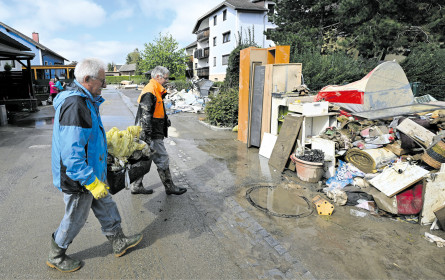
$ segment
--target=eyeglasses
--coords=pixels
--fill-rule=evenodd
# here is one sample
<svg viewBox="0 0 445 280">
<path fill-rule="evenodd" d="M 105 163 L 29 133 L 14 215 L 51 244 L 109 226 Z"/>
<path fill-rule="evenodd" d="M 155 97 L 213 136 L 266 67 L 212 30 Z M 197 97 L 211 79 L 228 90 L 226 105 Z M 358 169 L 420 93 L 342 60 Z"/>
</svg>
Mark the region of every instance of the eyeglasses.
<svg viewBox="0 0 445 280">
<path fill-rule="evenodd" d="M 94 77 L 91 78 L 98 80 L 102 82 L 102 85 L 100 86 L 105 87 L 106 85 L 106 79 L 102 79 Z"/>
</svg>

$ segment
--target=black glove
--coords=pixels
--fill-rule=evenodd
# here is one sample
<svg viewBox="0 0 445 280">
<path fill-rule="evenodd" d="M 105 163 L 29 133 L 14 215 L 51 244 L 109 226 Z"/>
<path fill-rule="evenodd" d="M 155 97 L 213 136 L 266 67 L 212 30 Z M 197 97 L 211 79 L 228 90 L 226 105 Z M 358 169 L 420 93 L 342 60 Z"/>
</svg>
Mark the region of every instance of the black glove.
<svg viewBox="0 0 445 280">
<path fill-rule="evenodd" d="M 168 118 L 167 120 L 167 127 L 170 127 L 171 126 L 171 122 Z"/>
<path fill-rule="evenodd" d="M 142 130 L 140 134 L 139 139 L 145 142 L 150 146 L 151 144 L 151 138 L 146 131 Z"/>
</svg>

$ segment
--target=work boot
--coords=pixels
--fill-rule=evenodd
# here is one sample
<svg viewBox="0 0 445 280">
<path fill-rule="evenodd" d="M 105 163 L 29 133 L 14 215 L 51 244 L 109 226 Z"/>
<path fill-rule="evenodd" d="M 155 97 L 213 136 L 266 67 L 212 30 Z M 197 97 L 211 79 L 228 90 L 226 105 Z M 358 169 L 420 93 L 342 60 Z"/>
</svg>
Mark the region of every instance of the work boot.
<svg viewBox="0 0 445 280">
<path fill-rule="evenodd" d="M 82 263 L 81 261 L 73 259 L 66 255 L 65 253 L 67 249 L 64 249 L 60 248 L 54 240 L 54 238 L 52 235 L 51 242 L 51 248 L 48 259 L 46 263 L 49 267 L 54 268 L 62 272 L 72 272 L 77 270 L 81 267 Z"/>
<path fill-rule="evenodd" d="M 164 170 L 158 168 L 158 172 L 160 176 L 162 182 L 165 188 L 166 194 L 169 195 L 173 194 L 178 195 L 180 195 L 186 192 L 188 190 L 185 188 L 179 187 L 174 184 L 171 176 L 170 169 L 168 168 Z"/>
<path fill-rule="evenodd" d="M 131 194 L 152 194 L 153 192 L 153 190 L 151 189 L 146 189 L 144 188 L 142 183 L 143 177 L 141 177 L 137 179 L 132 183 L 130 185 Z"/>
<path fill-rule="evenodd" d="M 125 254 L 128 249 L 134 247 L 138 244 L 139 244 L 142 239 L 143 235 L 142 234 L 138 234 L 128 237 L 125 236 L 122 230 L 122 228 L 119 228 L 119 229 L 115 235 L 108 235 L 106 236 L 107 238 L 111 243 L 115 257 L 119 257 Z"/>
</svg>

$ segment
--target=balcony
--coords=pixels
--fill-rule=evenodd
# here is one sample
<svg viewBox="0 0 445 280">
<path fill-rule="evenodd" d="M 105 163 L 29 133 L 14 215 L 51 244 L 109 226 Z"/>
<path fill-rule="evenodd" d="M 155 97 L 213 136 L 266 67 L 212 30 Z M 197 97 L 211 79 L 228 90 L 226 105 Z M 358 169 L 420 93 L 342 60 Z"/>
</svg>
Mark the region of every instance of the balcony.
<svg viewBox="0 0 445 280">
<path fill-rule="evenodd" d="M 210 35 L 210 29 L 208 28 L 204 30 L 203 30 L 198 33 L 197 34 L 197 41 L 201 41 L 208 40 Z"/>
<path fill-rule="evenodd" d="M 197 49 L 194 53 L 194 57 L 197 59 L 208 58 L 209 56 L 209 47 L 202 49 Z"/>
<path fill-rule="evenodd" d="M 201 67 L 203 68 L 198 68 L 197 71 L 197 76 L 200 77 L 208 77 L 209 75 L 209 67 Z"/>
</svg>

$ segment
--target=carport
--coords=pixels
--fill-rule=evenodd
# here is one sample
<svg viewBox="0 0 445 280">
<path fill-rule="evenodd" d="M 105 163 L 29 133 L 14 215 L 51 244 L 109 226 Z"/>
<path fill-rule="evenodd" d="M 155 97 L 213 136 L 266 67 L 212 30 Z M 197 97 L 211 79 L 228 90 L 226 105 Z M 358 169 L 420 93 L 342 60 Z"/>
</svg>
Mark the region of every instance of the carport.
<svg viewBox="0 0 445 280">
<path fill-rule="evenodd" d="M 36 54 L 29 52 L 31 49 L 22 44 L 1 32 L 0 33 L 0 61 L 9 60 L 16 61 L 27 68 L 21 71 L 6 71 L 0 72 L 0 105 L 6 105 L 6 109 L 9 111 L 20 111 L 24 109 L 31 111 L 37 111 L 37 102 L 32 84 L 31 67 L 31 61 Z"/>
</svg>

